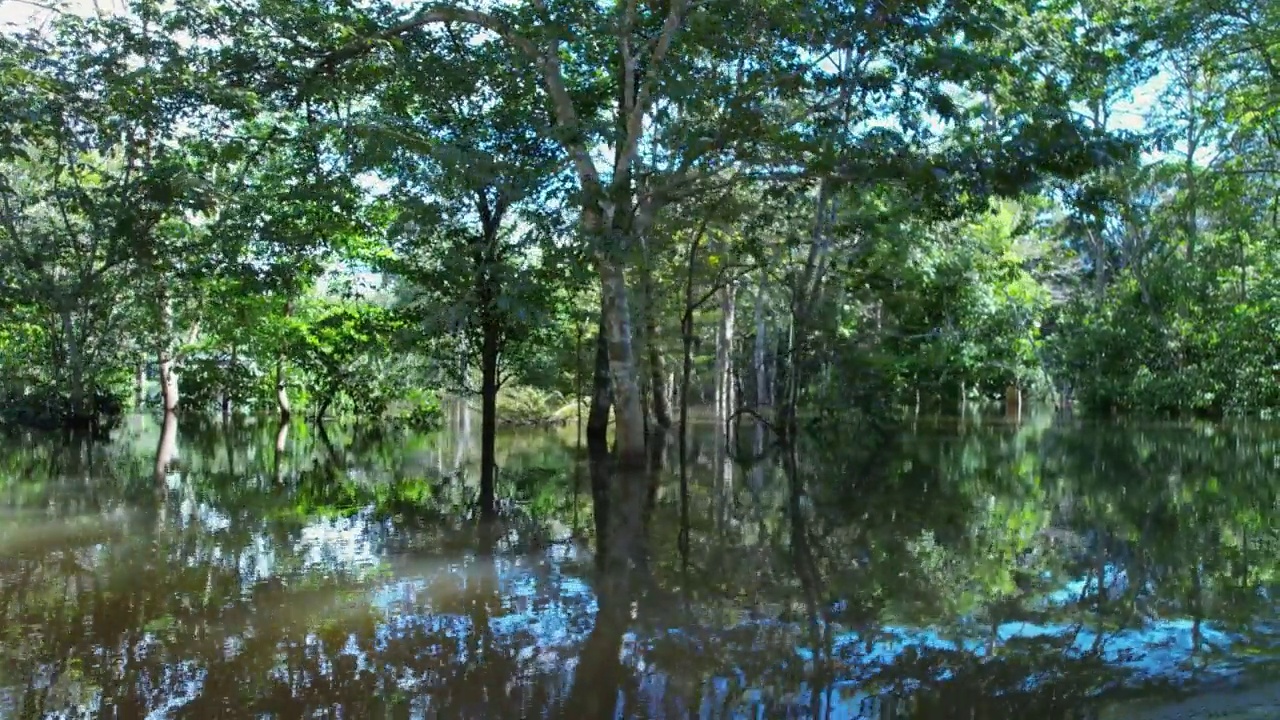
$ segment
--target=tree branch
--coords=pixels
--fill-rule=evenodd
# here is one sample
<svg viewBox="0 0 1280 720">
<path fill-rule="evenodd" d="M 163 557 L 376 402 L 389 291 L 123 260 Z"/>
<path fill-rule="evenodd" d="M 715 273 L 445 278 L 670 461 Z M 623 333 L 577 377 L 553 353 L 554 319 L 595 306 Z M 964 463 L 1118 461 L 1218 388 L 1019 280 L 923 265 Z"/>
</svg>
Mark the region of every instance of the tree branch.
<svg viewBox="0 0 1280 720">
<path fill-rule="evenodd" d="M 637 0 L 627 0 L 619 34 L 620 47 L 623 67 L 623 107 L 625 112 L 631 113 L 635 107 L 635 74 L 637 69 L 631 46 L 630 37 L 635 25 L 637 13 Z"/>
<path fill-rule="evenodd" d="M 612 181 L 616 184 L 624 180 L 637 153 L 640 139 L 643 132 L 643 120 L 652 102 L 653 94 L 660 80 L 662 67 L 677 31 L 682 23 L 687 0 L 670 0 L 670 8 L 656 46 L 648 63 L 649 71 L 638 92 L 634 92 L 634 81 L 632 68 L 624 67 L 627 77 L 623 84 L 631 86 L 634 99 L 626 109 L 628 113 L 623 147 L 618 157 Z M 635 62 L 630 59 L 629 41 L 630 28 L 628 23 L 622 37 L 624 64 Z M 629 0 L 629 12 L 634 13 L 634 0 Z"/>
<path fill-rule="evenodd" d="M 358 40 L 329 54 L 315 66 L 304 83 L 303 92 L 320 76 L 341 64 L 371 52 L 381 43 L 434 24 L 457 22 L 472 25 L 495 33 L 508 44 L 535 63 L 541 73 L 544 84 L 552 102 L 556 120 L 563 137 L 559 141 L 573 160 L 584 189 L 599 185 L 599 174 L 584 144 L 576 137 L 579 121 L 574 104 L 566 86 L 556 47 L 545 53 L 529 38 L 517 32 L 504 20 L 490 13 L 448 6 L 429 6 L 409 19 L 391 27 L 372 37 Z"/>
</svg>

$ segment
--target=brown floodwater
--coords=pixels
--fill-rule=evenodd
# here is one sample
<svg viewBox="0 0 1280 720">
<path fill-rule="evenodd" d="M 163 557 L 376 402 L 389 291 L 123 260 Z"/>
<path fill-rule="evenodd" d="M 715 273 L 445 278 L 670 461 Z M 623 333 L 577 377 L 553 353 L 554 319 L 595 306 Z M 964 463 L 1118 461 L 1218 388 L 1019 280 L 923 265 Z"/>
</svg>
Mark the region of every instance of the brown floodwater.
<svg viewBox="0 0 1280 720">
<path fill-rule="evenodd" d="M 1024 423 L 926 423 L 879 434 L 843 427 L 806 439 L 790 463 L 746 426 L 729 451 L 708 427 L 693 428 L 683 483 L 674 440 L 656 448 L 652 469 L 624 474 L 586 457 L 570 431 L 508 432 L 498 442 L 500 520 L 484 525 L 476 518 L 478 440 L 466 426 L 429 434 L 295 426 L 183 424 L 170 466 L 154 470 L 160 427 L 135 417 L 107 443 L 17 434 L 0 440 L 0 718 L 1077 718 L 1114 717 L 1114 707 L 1147 708 L 1205 687 L 1235 687 L 1279 677 L 1280 629 L 1273 597 L 1280 567 L 1280 429 L 1266 425 L 1097 425 L 1033 418 Z"/>
</svg>

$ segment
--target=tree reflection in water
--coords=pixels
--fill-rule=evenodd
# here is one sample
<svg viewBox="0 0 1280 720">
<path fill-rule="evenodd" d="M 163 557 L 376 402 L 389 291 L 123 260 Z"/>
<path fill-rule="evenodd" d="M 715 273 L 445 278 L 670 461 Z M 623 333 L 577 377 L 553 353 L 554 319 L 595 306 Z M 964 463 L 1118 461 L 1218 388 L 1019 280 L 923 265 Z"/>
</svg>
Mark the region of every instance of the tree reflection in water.
<svg viewBox="0 0 1280 720">
<path fill-rule="evenodd" d="M 1138 694 L 1151 682 L 1223 678 L 1249 664 L 1268 669 L 1277 635 L 1271 596 L 1275 573 L 1276 434 L 1265 428 L 935 428 L 906 433 L 874 462 L 850 444 L 819 437 L 790 455 L 727 471 L 714 440 L 694 442 L 684 464 L 667 459 L 672 442 L 657 444 L 648 470 L 621 472 L 598 450 L 576 459 L 571 443 L 543 432 L 507 435 L 499 446 L 501 519 L 489 524 L 475 516 L 475 444 L 449 433 L 427 436 L 358 433 L 346 428 L 204 427 L 183 422 L 180 457 L 172 459 L 157 493 L 155 452 L 177 442 L 167 427 L 128 430 L 111 445 L 12 437 L 0 462 L 0 717 L 553 717 L 1088 718 L 1105 695 Z M 583 467 L 591 485 L 576 491 L 575 466 Z"/>
</svg>

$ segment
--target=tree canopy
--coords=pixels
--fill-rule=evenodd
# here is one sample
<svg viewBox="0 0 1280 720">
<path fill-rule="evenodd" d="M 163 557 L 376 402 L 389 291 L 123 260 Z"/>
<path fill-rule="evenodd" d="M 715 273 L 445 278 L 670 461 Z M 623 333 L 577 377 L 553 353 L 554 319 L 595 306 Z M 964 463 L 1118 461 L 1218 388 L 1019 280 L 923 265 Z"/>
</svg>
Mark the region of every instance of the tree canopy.
<svg viewBox="0 0 1280 720">
<path fill-rule="evenodd" d="M 132 2 L 124 12 L 57 13 L 44 26 L 6 31 L 0 39 L 0 305 L 0 364 L 10 418 L 76 423 L 158 395 L 164 409 L 374 414 L 407 412 L 423 391 L 481 395 L 493 415 L 502 389 L 542 393 L 545 413 L 563 417 L 559 403 L 611 410 L 620 458 L 640 458 L 647 431 L 672 423 L 671 400 L 776 415 L 784 432 L 801 404 L 821 414 L 947 407 L 1006 396 L 1049 397 L 1092 411 L 1216 414 L 1269 411 L 1275 406 L 1276 338 L 1274 11 L 1269 4 L 1106 2 L 653 1 L 464 3 L 179 2 Z"/>
</svg>

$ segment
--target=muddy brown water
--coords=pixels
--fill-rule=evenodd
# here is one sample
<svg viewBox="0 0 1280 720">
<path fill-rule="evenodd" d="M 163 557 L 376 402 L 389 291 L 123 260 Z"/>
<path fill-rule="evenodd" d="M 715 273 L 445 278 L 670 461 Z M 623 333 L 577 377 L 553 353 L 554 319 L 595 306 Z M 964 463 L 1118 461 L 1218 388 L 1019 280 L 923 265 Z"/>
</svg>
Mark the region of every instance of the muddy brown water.
<svg viewBox="0 0 1280 720">
<path fill-rule="evenodd" d="M 793 476 L 774 458 L 738 465 L 706 426 L 693 429 L 687 487 L 681 488 L 674 442 L 658 450 L 652 471 L 622 475 L 586 459 L 569 431 L 510 432 L 499 439 L 501 521 L 483 526 L 474 518 L 479 440 L 456 428 L 426 435 L 335 428 L 293 427 L 278 457 L 273 425 L 181 427 L 177 459 L 157 483 L 153 464 L 159 429 L 145 418 L 132 421 L 108 444 L 16 435 L 0 447 L 0 718 L 1044 718 L 1278 718 L 1280 625 L 1273 600 L 1280 561 L 1280 429 L 1267 425 L 1090 425 L 1031 417 L 1025 424 L 923 423 L 880 441 L 849 427 L 805 440 Z M 746 449 L 756 441 L 749 425 L 737 440 Z"/>
</svg>

